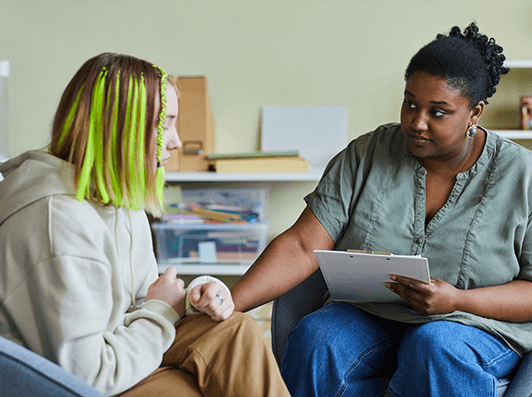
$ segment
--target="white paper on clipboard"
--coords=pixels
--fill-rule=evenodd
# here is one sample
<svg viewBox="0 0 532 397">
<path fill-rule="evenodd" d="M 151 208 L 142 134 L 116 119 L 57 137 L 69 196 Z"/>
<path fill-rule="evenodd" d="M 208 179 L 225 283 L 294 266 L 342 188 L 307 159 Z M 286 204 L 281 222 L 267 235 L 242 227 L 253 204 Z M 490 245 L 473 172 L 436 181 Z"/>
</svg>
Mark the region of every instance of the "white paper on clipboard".
<svg viewBox="0 0 532 397">
<path fill-rule="evenodd" d="M 405 302 L 398 295 L 390 291 L 384 284 L 391 281 L 389 277 L 393 274 L 401 275 L 429 283 L 430 279 L 428 260 L 420 256 L 410 256 L 400 255 L 351 252 L 347 251 L 315 250 L 314 252 L 333 300 L 356 302 Z"/>
</svg>

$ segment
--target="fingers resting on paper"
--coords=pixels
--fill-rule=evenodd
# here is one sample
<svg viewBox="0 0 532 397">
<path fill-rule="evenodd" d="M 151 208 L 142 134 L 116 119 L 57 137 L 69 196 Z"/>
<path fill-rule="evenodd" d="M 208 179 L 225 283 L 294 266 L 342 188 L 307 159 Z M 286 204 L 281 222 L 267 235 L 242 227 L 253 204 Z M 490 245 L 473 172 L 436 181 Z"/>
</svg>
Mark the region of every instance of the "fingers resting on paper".
<svg viewBox="0 0 532 397">
<path fill-rule="evenodd" d="M 415 310 L 423 314 L 443 314 L 452 312 L 456 310 L 456 295 L 458 291 L 454 286 L 440 279 L 432 278 L 430 284 L 425 283 L 421 281 L 398 275 L 390 275 L 390 282 L 385 283 L 385 286 L 398 295 L 409 302 Z"/>
</svg>

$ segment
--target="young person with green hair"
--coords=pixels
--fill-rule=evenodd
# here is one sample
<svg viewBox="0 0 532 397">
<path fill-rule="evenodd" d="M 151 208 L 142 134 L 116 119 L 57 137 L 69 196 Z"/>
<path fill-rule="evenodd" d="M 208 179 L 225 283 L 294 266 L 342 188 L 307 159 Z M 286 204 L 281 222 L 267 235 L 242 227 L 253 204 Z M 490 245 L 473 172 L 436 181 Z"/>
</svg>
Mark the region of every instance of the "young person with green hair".
<svg viewBox="0 0 532 397">
<path fill-rule="evenodd" d="M 87 61 L 69 83 L 62 97 L 53 124 L 49 151 L 30 151 L 0 165 L 4 179 L 0 184 L 0 336 L 14 341 L 57 363 L 106 395 L 149 396 L 289 396 L 269 347 L 258 326 L 250 316 L 235 311 L 230 290 L 219 280 L 206 276 L 195 279 L 187 290 L 172 266 L 159 278 L 146 211 L 156 216 L 161 214 L 165 163 L 173 150 L 182 146 L 174 126 L 178 111 L 178 95 L 163 69 L 131 56 L 104 53 Z"/>
</svg>

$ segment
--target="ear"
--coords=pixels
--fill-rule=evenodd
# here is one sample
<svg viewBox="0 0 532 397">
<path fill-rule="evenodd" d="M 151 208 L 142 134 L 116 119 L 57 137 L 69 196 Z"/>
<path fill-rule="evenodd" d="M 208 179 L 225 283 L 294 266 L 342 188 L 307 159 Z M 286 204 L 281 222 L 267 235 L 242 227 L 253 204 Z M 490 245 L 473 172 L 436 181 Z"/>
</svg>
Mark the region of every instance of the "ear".
<svg viewBox="0 0 532 397">
<path fill-rule="evenodd" d="M 485 103 L 484 101 L 480 101 L 475 107 L 471 109 L 470 118 L 471 124 L 476 125 L 477 125 L 485 107 Z"/>
</svg>

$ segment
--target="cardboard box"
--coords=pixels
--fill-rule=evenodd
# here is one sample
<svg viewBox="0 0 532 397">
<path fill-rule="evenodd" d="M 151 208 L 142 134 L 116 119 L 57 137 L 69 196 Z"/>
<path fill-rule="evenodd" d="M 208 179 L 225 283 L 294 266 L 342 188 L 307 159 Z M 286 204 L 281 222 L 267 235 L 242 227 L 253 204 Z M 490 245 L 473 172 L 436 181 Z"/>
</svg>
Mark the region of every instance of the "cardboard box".
<svg viewBox="0 0 532 397">
<path fill-rule="evenodd" d="M 215 153 L 215 125 L 210 104 L 208 93 L 207 80 L 205 76 L 193 77 L 174 77 L 169 77 L 173 84 L 177 86 L 179 91 L 178 106 L 178 117 L 176 121 L 176 129 L 183 146 L 180 150 L 174 151 L 165 168 L 166 171 L 208 171 L 210 163 L 207 158 L 208 154 Z"/>
</svg>

